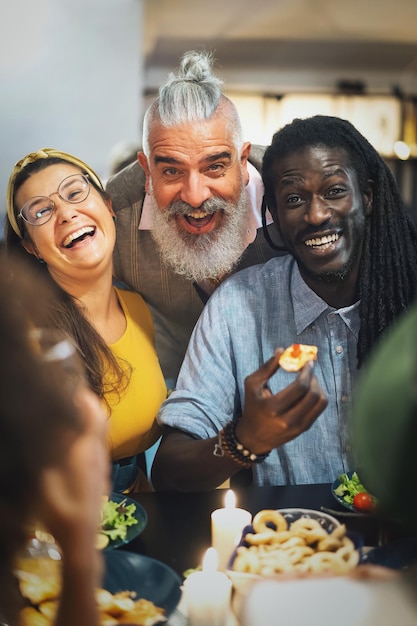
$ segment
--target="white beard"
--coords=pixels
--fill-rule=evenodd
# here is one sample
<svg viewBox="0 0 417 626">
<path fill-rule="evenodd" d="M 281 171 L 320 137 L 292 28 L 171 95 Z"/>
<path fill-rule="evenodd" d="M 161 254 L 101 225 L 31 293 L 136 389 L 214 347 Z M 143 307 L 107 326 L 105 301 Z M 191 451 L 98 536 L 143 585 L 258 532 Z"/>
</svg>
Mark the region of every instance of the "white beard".
<svg viewBox="0 0 417 626">
<path fill-rule="evenodd" d="M 152 235 L 158 246 L 163 262 L 175 272 L 192 281 L 201 282 L 208 279 L 218 279 L 229 273 L 238 262 L 246 247 L 246 241 L 251 205 L 244 184 L 236 204 L 228 203 L 219 198 L 212 198 L 204 202 L 199 208 L 209 214 L 220 210 L 225 214 L 223 224 L 212 232 L 203 234 L 192 234 L 178 229 L 175 219 L 175 215 L 189 213 L 193 210 L 191 206 L 181 201 L 175 202 L 168 206 L 166 210 L 161 210 L 157 205 L 151 188 L 150 190 L 153 221 Z"/>
</svg>

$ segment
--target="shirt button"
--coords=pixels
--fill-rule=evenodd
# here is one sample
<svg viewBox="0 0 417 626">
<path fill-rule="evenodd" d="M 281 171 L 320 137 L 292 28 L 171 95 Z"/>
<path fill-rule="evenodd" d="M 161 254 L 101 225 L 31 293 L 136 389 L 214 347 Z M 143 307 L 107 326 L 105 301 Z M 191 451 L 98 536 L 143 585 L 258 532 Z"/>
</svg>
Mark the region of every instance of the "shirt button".
<svg viewBox="0 0 417 626">
<path fill-rule="evenodd" d="M 350 453 L 351 452 L 352 446 L 349 444 L 347 444 L 346 447 L 346 453 Z"/>
<path fill-rule="evenodd" d="M 348 396 L 345 394 L 344 393 L 341 397 L 342 404 L 343 403 L 349 402 L 348 401 Z"/>
<path fill-rule="evenodd" d="M 343 352 L 343 346 L 339 345 L 336 348 L 336 353 L 339 354 Z"/>
</svg>

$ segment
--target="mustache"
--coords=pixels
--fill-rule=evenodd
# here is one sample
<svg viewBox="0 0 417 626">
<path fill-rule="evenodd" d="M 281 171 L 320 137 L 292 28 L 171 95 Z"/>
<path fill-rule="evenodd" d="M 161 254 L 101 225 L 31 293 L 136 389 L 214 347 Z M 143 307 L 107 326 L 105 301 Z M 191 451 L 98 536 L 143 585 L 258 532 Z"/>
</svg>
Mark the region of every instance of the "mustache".
<svg viewBox="0 0 417 626">
<path fill-rule="evenodd" d="M 209 215 L 211 215 L 219 211 L 230 212 L 230 205 L 222 199 L 217 197 L 206 199 L 200 206 L 195 207 L 183 201 L 176 201 L 169 204 L 165 211 L 166 214 L 171 217 L 188 215 L 194 211 L 201 211 Z"/>
<path fill-rule="evenodd" d="M 335 232 L 339 232 L 343 230 L 342 226 L 341 224 L 327 223 L 320 226 L 314 226 L 310 225 L 306 226 L 303 230 L 299 232 L 297 236 L 298 240 L 302 241 L 309 238 L 314 237 L 320 237 L 325 234 L 329 234 L 329 231 Z"/>
</svg>

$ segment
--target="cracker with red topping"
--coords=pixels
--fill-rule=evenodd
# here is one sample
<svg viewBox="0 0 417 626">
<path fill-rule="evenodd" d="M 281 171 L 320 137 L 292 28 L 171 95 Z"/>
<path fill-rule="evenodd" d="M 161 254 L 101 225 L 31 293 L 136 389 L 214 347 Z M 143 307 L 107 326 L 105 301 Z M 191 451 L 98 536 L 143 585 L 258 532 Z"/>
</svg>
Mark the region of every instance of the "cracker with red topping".
<svg viewBox="0 0 417 626">
<path fill-rule="evenodd" d="M 298 371 L 309 361 L 317 360 L 317 347 L 313 345 L 308 345 L 295 343 L 285 349 L 279 359 L 279 365 L 287 371 L 294 372 Z"/>
</svg>

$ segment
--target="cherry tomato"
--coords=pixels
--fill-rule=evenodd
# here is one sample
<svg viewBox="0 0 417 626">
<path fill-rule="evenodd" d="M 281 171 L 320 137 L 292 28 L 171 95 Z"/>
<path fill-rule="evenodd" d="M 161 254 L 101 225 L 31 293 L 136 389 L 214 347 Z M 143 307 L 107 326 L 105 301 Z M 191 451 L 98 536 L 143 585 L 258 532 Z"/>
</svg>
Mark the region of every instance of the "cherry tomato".
<svg viewBox="0 0 417 626">
<path fill-rule="evenodd" d="M 360 492 L 354 496 L 353 502 L 353 506 L 356 510 L 366 512 L 371 512 L 375 510 L 376 506 L 375 500 L 369 493 L 365 492 Z"/>
<path fill-rule="evenodd" d="M 295 343 L 293 346 L 291 356 L 295 358 L 299 357 L 301 354 L 300 344 Z"/>
</svg>

